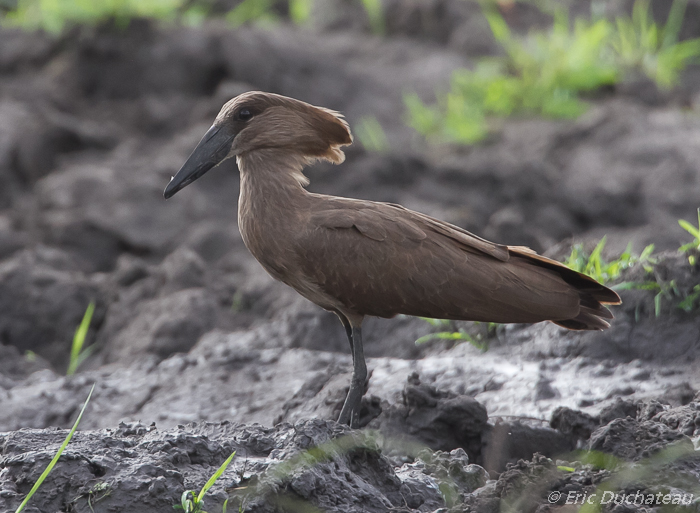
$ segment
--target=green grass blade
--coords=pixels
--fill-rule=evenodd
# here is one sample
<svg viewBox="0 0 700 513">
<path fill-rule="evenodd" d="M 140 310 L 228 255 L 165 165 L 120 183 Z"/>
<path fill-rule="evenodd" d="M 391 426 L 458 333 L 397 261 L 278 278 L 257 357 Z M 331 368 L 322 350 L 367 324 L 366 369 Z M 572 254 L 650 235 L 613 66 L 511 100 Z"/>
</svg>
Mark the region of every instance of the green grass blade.
<svg viewBox="0 0 700 513">
<path fill-rule="evenodd" d="M 181 502 L 179 506 L 176 506 L 173 508 L 178 509 L 182 509 L 186 511 L 187 511 L 188 507 L 188 495 L 192 492 L 188 490 L 186 492 L 185 490 L 181 496 Z"/>
<path fill-rule="evenodd" d="M 674 0 L 671 7 L 665 26 L 663 28 L 663 39 L 661 45 L 663 47 L 668 47 L 672 46 L 678 42 L 678 38 L 687 6 L 687 0 Z"/>
<path fill-rule="evenodd" d="M 648 244 L 650 245 L 646 246 L 642 252 L 639 257 L 639 262 L 643 262 L 649 259 L 653 252 L 655 248 L 655 244 Z"/>
<path fill-rule="evenodd" d="M 95 303 L 91 301 L 86 310 L 82 320 L 75 333 L 71 349 L 70 360 L 69 366 L 66 375 L 73 375 L 77 369 L 79 365 L 85 358 L 80 359 L 80 355 L 86 338 L 95 308 Z"/>
<path fill-rule="evenodd" d="M 14 513 L 20 513 L 34 494 L 39 488 L 56 464 L 58 460 L 72 438 L 81 420 L 96 385 L 93 385 L 87 398 L 73 426 L 58 451 L 42 474 L 40 476 L 26 497 Z"/>
<path fill-rule="evenodd" d="M 661 289 L 661 286 L 657 282 L 653 281 L 646 281 L 642 282 L 622 282 L 612 286 L 611 288 L 616 291 L 623 290 L 642 290 L 657 291 Z"/>
<path fill-rule="evenodd" d="M 213 486 L 220 476 L 224 473 L 226 469 L 233 459 L 237 451 L 234 451 L 222 464 L 214 474 L 210 478 L 201 490 L 197 498 L 197 501 L 201 501 L 204 496 L 209 489 Z"/>
<path fill-rule="evenodd" d="M 472 342 L 473 338 L 469 334 L 465 333 L 457 332 L 440 332 L 436 333 L 432 333 L 421 337 L 416 340 L 414 344 L 419 345 L 425 343 L 432 340 L 444 340 L 461 341 L 465 341 Z"/>
<path fill-rule="evenodd" d="M 420 345 L 436 339 L 438 338 L 433 334 L 430 334 L 422 336 L 415 340 L 415 345 Z"/>
<path fill-rule="evenodd" d="M 659 293 L 655 295 L 654 299 L 655 313 L 655 317 L 657 317 L 658 318 L 661 314 L 661 304 L 663 293 L 664 292 L 659 292 Z"/>
<path fill-rule="evenodd" d="M 76 360 L 75 366 L 77 370 L 83 362 L 94 353 L 97 348 L 97 345 L 91 345 L 80 352 Z"/>
<path fill-rule="evenodd" d="M 500 43 L 505 46 L 511 42 L 512 38 L 510 29 L 501 14 L 495 9 L 484 10 L 484 15 L 486 18 L 495 39 Z"/>
<path fill-rule="evenodd" d="M 678 221 L 679 225 L 687 231 L 693 236 L 697 238 L 700 238 L 700 230 L 692 225 L 688 222 L 682 219 Z"/>
<path fill-rule="evenodd" d="M 420 319 L 425 321 L 431 325 L 431 326 L 440 327 L 444 327 L 449 326 L 450 322 L 450 321 L 443 319 L 436 319 L 432 318 L 420 317 Z"/>
</svg>

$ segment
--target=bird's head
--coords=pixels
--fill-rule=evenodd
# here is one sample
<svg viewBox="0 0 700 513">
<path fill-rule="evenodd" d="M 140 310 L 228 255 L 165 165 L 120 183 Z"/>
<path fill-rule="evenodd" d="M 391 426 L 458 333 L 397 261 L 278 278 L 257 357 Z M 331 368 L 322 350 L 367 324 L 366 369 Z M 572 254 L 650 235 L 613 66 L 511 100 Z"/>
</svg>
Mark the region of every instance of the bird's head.
<svg viewBox="0 0 700 513">
<path fill-rule="evenodd" d="M 352 137 L 348 124 L 339 113 L 276 94 L 260 92 L 247 92 L 236 97 L 225 104 L 214 122 L 180 170 L 171 180 L 163 193 L 166 199 L 202 176 L 209 170 L 230 157 L 241 156 L 263 149 L 281 149 L 296 157 L 310 161 L 318 159 L 341 163 L 345 157 L 341 147 L 352 143 Z"/>
</svg>

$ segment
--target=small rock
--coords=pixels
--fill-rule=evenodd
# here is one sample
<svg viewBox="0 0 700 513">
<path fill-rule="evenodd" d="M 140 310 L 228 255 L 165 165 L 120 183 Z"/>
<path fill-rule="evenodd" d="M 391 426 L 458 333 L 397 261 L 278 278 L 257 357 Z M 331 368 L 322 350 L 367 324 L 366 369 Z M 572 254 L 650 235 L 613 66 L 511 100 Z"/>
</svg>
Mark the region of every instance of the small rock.
<svg viewBox="0 0 700 513">
<path fill-rule="evenodd" d="M 599 415 L 600 424 L 605 425 L 616 419 L 622 418 L 623 419 L 628 417 L 633 418 L 637 418 L 638 404 L 635 402 L 625 400 L 618 398 L 614 403 L 604 408 Z"/>
<path fill-rule="evenodd" d="M 598 419 L 583 412 L 564 407 L 558 407 L 553 411 L 549 426 L 567 435 L 571 435 L 578 440 L 587 440 L 591 434 L 599 425 Z"/>
</svg>

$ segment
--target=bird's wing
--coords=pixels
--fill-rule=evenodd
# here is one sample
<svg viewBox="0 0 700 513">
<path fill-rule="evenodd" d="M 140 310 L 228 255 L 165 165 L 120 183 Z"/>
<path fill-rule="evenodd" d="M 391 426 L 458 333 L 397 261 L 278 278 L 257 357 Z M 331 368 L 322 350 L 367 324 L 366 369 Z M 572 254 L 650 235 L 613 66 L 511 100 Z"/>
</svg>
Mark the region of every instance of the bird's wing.
<svg viewBox="0 0 700 513">
<path fill-rule="evenodd" d="M 480 252 L 505 263 L 513 257 L 518 257 L 559 274 L 568 283 L 593 295 L 596 300 L 604 304 L 620 304 L 621 300 L 615 292 L 601 285 L 595 280 L 584 274 L 572 270 L 562 263 L 540 255 L 530 248 L 523 246 L 509 246 L 493 243 L 457 226 L 419 212 L 413 211 L 397 204 L 372 202 L 359 200 L 350 200 L 346 207 L 338 209 L 328 217 L 328 227 L 334 224 L 333 218 L 344 217 L 343 223 L 346 228 L 352 227 L 351 219 L 356 219 L 360 225 L 354 225 L 363 235 L 380 240 L 376 238 L 379 231 L 383 233 L 390 231 L 396 239 L 404 237 L 420 240 L 426 237 L 415 238 L 414 233 L 431 234 L 439 234 L 454 244 L 446 244 L 438 238 L 431 238 L 448 251 L 455 247 L 471 253 Z M 319 213 L 319 219 L 330 212 Z"/>
<path fill-rule="evenodd" d="M 566 326 L 587 329 L 606 327 L 606 323 L 596 319 L 610 316 L 595 296 L 601 291 L 607 291 L 616 298 L 615 294 L 592 280 L 525 248 L 501 246 L 481 239 L 455 226 L 392 204 L 334 198 L 318 202 L 318 208 L 311 211 L 308 226 L 299 236 L 297 248 L 302 275 L 328 298 L 333 298 L 349 312 L 390 318 L 399 313 L 429 317 L 502 322 L 536 322 L 547 320 L 567 322 Z M 584 307 L 591 311 L 584 320 L 578 319 Z M 308 293 L 309 298 L 322 305 L 322 300 Z"/>
</svg>

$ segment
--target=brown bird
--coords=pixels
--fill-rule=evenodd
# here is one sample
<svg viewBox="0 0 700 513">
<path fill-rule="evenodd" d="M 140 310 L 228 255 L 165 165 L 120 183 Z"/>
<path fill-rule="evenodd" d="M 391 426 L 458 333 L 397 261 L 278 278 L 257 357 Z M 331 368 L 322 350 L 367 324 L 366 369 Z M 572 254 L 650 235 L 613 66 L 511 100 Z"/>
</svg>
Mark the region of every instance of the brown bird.
<svg viewBox="0 0 700 513">
<path fill-rule="evenodd" d="M 572 330 L 601 330 L 609 327 L 607 320 L 613 317 L 604 304 L 620 304 L 619 295 L 585 275 L 574 271 L 527 248 L 495 244 L 448 223 L 397 205 L 310 193 L 304 188 L 309 182 L 302 172 L 303 167 L 319 159 L 338 164 L 345 160 L 341 147 L 353 143 L 349 126 L 339 113 L 283 96 L 258 91 L 241 94 L 224 105 L 213 124 L 164 191 L 166 200 L 227 158 L 236 156 L 241 182 L 237 221 L 244 243 L 268 273 L 323 308 L 337 314 L 346 330 L 353 358 L 352 382 L 338 421 L 356 427 L 367 376 L 360 329 L 365 315 L 390 318 L 398 314 L 444 319 L 515 323 L 534 323 L 547 320 Z"/>
</svg>

